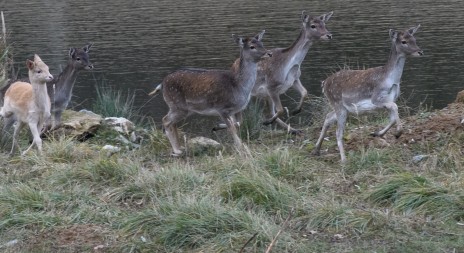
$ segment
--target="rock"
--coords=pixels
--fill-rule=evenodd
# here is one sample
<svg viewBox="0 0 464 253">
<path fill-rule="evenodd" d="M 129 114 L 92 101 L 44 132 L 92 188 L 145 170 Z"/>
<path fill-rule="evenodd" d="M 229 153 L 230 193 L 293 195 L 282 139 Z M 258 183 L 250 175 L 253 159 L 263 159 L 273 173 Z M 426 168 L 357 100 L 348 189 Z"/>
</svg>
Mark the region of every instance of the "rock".
<svg viewBox="0 0 464 253">
<path fill-rule="evenodd" d="M 425 159 L 426 158 L 430 157 L 428 156 L 430 155 L 417 155 L 412 158 L 413 163 L 418 163 Z"/>
<path fill-rule="evenodd" d="M 133 123 L 127 119 L 120 117 L 109 117 L 105 118 L 105 124 L 114 127 L 112 128 L 119 132 L 127 135 L 128 137 L 135 129 L 135 127 Z"/>
<path fill-rule="evenodd" d="M 106 152 L 107 156 L 110 156 L 120 151 L 122 149 L 120 148 L 115 146 L 109 145 L 104 145 L 106 146 L 102 147 L 102 151 Z"/>
<path fill-rule="evenodd" d="M 79 140 L 85 140 L 94 135 L 101 125 L 102 120 L 102 116 L 89 111 L 82 111 L 78 112 L 70 110 L 65 110 L 62 115 L 62 126 L 59 128 L 53 131 L 53 135 L 65 135 L 77 138 Z"/>
<path fill-rule="evenodd" d="M 456 103 L 464 103 L 464 90 L 459 92 L 458 92 L 455 102 Z"/>
<path fill-rule="evenodd" d="M 190 139 L 187 144 L 188 144 L 188 152 L 190 152 L 196 155 L 204 153 L 213 153 L 221 149 L 222 145 L 216 141 L 205 137 L 196 137 L 191 139 Z"/>
</svg>

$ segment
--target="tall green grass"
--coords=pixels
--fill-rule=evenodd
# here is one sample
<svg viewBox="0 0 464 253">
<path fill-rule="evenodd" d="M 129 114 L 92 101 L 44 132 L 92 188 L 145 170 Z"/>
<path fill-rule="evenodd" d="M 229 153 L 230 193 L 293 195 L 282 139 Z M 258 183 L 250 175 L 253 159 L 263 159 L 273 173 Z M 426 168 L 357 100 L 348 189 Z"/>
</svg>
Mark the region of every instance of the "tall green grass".
<svg viewBox="0 0 464 253">
<path fill-rule="evenodd" d="M 92 111 L 105 117 L 123 117 L 128 119 L 132 121 L 137 121 L 141 120 L 139 110 L 135 108 L 135 92 L 128 91 L 125 93 L 118 89 L 116 89 L 103 80 L 95 82 L 102 82 L 95 85 L 96 93 L 96 98 L 92 106 Z"/>
</svg>

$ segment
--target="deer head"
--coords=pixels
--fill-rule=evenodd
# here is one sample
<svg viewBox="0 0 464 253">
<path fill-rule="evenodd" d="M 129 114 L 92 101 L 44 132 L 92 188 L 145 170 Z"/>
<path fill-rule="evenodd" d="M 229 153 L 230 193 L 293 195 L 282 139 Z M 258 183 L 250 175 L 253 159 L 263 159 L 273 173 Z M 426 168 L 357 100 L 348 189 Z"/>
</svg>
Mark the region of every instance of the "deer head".
<svg viewBox="0 0 464 253">
<path fill-rule="evenodd" d="M 88 70 L 93 69 L 93 64 L 90 62 L 88 53 L 92 45 L 91 43 L 81 48 L 70 48 L 69 53 L 70 60 L 72 63 L 74 68 L 79 70 L 82 69 L 86 69 Z"/>
<path fill-rule="evenodd" d="M 332 39 L 332 36 L 330 32 L 326 29 L 325 24 L 331 17 L 333 15 L 333 11 L 330 12 L 317 17 L 315 17 L 307 15 L 305 11 L 303 11 L 302 14 L 302 25 L 306 31 L 307 37 L 313 40 L 317 40 L 320 39 L 324 40 L 328 40 Z"/>
<path fill-rule="evenodd" d="M 41 59 L 36 53 L 34 56 L 34 60 L 27 59 L 26 64 L 27 67 L 29 71 L 29 78 L 32 84 L 33 83 L 37 83 L 44 84 L 48 81 L 52 81 L 53 77 L 49 72 L 49 68 Z"/>
<path fill-rule="evenodd" d="M 417 31 L 419 29 L 420 25 L 418 25 L 418 26 L 407 29 L 404 31 L 399 31 L 399 32 L 392 29 L 389 31 L 392 42 L 395 46 L 397 52 L 407 55 L 416 56 L 421 56 L 423 55 L 423 51 L 417 46 L 416 41 L 414 35 Z"/>
<path fill-rule="evenodd" d="M 261 41 L 264 35 L 265 31 L 266 30 L 264 30 L 260 32 L 260 33 L 253 37 L 249 38 L 245 38 L 232 34 L 232 36 L 237 44 L 241 49 L 243 51 L 251 52 L 248 54 L 242 54 L 243 57 L 251 57 L 253 62 L 257 62 L 261 60 L 262 58 L 271 57 L 272 53 L 264 48 L 263 44 Z"/>
</svg>

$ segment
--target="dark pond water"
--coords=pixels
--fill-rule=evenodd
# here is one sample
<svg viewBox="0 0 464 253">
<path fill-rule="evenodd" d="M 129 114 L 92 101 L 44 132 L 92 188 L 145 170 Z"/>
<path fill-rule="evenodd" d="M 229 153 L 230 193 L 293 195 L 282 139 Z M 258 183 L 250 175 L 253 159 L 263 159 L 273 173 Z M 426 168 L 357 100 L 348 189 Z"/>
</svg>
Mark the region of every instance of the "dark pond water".
<svg viewBox="0 0 464 253">
<path fill-rule="evenodd" d="M 146 95 L 171 71 L 184 66 L 227 69 L 238 55 L 238 49 L 231 38 L 231 34 L 252 35 L 266 28 L 264 43 L 267 48 L 288 46 L 297 38 L 300 27 L 300 14 L 302 10 L 317 15 L 333 10 L 334 14 L 327 25 L 333 36 L 333 41 L 314 44 L 304 61 L 301 80 L 311 94 L 321 96 L 320 82 L 333 70 L 345 64 L 355 67 L 371 67 L 385 64 L 388 54 L 388 29 L 393 28 L 402 29 L 421 24 L 421 28 L 416 36 L 418 45 L 424 50 L 425 56 L 421 58 L 411 58 L 407 60 L 402 80 L 402 97 L 407 100 L 407 105 L 414 108 L 423 103 L 439 109 L 454 100 L 457 91 L 464 89 L 463 80 L 464 55 L 463 44 L 464 2 L 460 0 L 405 0 L 391 1 L 369 0 L 337 0 L 315 1 L 290 0 L 280 1 L 265 0 L 257 1 L 181 0 L 137 0 L 89 1 L 50 0 L 46 1 L 28 0 L 15 1 L 10 0 L 1 2 L 0 9 L 4 12 L 9 35 L 9 42 L 14 48 L 15 59 L 21 67 L 25 58 L 34 53 L 38 53 L 50 67 L 53 74 L 58 74 L 60 67 L 65 65 L 69 47 L 80 47 L 92 41 L 91 58 L 95 67 L 94 71 L 82 73 L 78 78 L 72 105 L 76 108 L 89 107 L 95 96 L 95 85 L 100 85 L 103 78 L 107 84 L 123 91 L 136 91 L 137 106 L 143 106 L 143 113 L 154 117 L 157 124 L 168 110 L 161 96 L 151 98 Z M 293 107 L 292 100 L 287 100 L 286 106 Z"/>
</svg>

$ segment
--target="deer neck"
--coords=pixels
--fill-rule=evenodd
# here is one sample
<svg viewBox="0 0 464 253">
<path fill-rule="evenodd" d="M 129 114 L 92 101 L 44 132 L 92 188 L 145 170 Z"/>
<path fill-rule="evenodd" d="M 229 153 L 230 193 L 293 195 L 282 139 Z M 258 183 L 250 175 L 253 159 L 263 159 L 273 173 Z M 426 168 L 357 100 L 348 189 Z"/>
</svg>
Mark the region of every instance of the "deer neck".
<svg viewBox="0 0 464 253">
<path fill-rule="evenodd" d="M 398 85 L 400 84 L 400 80 L 402 75 L 405 63 L 406 57 L 405 53 L 401 53 L 396 50 L 396 46 L 393 44 L 391 49 L 389 58 L 385 67 L 385 71 L 386 77 L 390 80 L 391 80 L 392 84 L 396 84 Z"/>
<path fill-rule="evenodd" d="M 283 51 L 287 56 L 286 58 L 289 64 L 292 65 L 296 64 L 299 65 L 301 64 L 313 43 L 312 39 L 311 38 L 307 33 L 305 28 L 302 28 L 299 35 L 295 41 L 293 42 L 291 46 L 287 48 Z"/>
<path fill-rule="evenodd" d="M 59 91 L 65 93 L 70 93 L 72 89 L 77 78 L 78 70 L 72 66 L 72 63 L 68 63 L 68 64 L 62 72 L 55 81 L 55 92 Z"/>
<path fill-rule="evenodd" d="M 48 95 L 46 83 L 36 83 L 32 82 L 31 84 L 33 88 L 34 96 L 35 107 L 42 111 L 50 111 L 50 99 Z"/>
<path fill-rule="evenodd" d="M 245 59 L 241 54 L 237 66 L 233 66 L 232 70 L 237 81 L 237 87 L 236 91 L 248 97 L 250 96 L 256 80 L 257 74 L 257 63 L 249 59 Z"/>
</svg>

